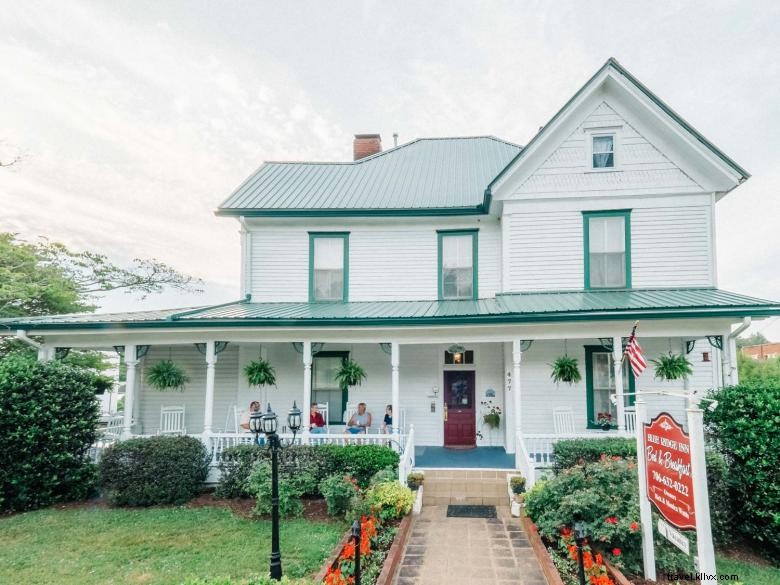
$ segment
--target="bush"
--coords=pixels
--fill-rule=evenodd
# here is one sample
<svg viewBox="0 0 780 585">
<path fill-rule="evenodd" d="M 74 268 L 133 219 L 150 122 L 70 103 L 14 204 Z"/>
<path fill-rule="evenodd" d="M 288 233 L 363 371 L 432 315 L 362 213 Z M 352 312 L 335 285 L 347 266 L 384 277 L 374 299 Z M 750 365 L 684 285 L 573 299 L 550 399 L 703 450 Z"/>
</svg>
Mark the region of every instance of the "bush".
<svg viewBox="0 0 780 585">
<path fill-rule="evenodd" d="M 246 488 L 248 492 L 256 497 L 255 514 L 263 516 L 271 514 L 272 508 L 271 496 L 272 488 L 272 480 L 271 465 L 264 461 L 256 464 L 247 482 Z M 280 477 L 278 486 L 279 490 L 279 509 L 280 515 L 289 517 L 294 516 L 300 516 L 303 512 L 304 507 L 300 499 L 303 493 L 301 487 L 288 479 Z"/>
<path fill-rule="evenodd" d="M 706 460 L 711 523 L 713 539 L 716 546 L 722 546 L 731 544 L 739 522 L 738 516 L 735 512 L 735 506 L 731 488 L 728 464 L 724 457 L 717 452 L 707 451 Z"/>
<path fill-rule="evenodd" d="M 332 473 L 336 470 L 350 475 L 355 478 L 361 488 L 365 488 L 369 485 L 371 477 L 378 471 L 388 467 L 393 467 L 397 469 L 399 462 L 399 455 L 389 447 L 377 445 L 323 445 L 312 448 L 324 452 L 328 473 Z"/>
<path fill-rule="evenodd" d="M 35 509 L 57 502 L 85 498 L 94 490 L 95 469 L 88 457 L 89 448 L 96 440 L 99 411 L 95 396 L 99 385 L 98 376 L 87 370 L 56 361 L 38 362 L 23 355 L 11 355 L 0 361 L 0 437 L 4 438 L 0 456 L 0 511 L 19 511 Z"/>
<path fill-rule="evenodd" d="M 538 482 L 525 496 L 526 512 L 536 524 L 540 533 L 549 543 L 560 543 L 562 531 L 565 527 L 572 527 L 575 521 L 580 520 L 586 523 L 588 537 L 603 551 L 611 551 L 616 548 L 622 552 L 619 556 L 609 555 L 608 560 L 634 574 L 640 574 L 642 563 L 641 532 L 639 524 L 639 505 L 637 469 L 634 460 L 605 458 L 597 462 L 580 465 L 564 470 L 547 481 Z M 655 540 L 658 570 L 673 572 L 678 570 L 693 571 L 689 559 L 658 535 Z"/>
<path fill-rule="evenodd" d="M 711 396 L 720 403 L 714 412 L 705 411 L 705 420 L 711 441 L 726 458 L 730 471 L 730 483 L 740 491 L 734 499 L 735 512 L 740 519 L 739 528 L 743 535 L 759 543 L 758 549 L 763 550 L 769 556 L 776 559 L 780 558 L 780 543 L 776 536 L 780 527 L 780 484 L 777 480 L 777 471 L 780 465 L 780 381 L 766 380 L 715 390 Z"/>
<path fill-rule="evenodd" d="M 399 519 L 407 515 L 411 510 L 415 500 L 415 496 L 410 488 L 401 485 L 395 481 L 378 484 L 369 488 L 366 494 L 366 500 L 377 512 L 382 521 L 386 521 L 390 519 Z"/>
<path fill-rule="evenodd" d="M 381 483 L 395 481 L 398 479 L 397 469 L 393 467 L 388 467 L 377 472 L 372 476 L 370 480 L 369 485 L 375 485 Z"/>
<path fill-rule="evenodd" d="M 268 460 L 267 448 L 253 445 L 240 445 L 228 448 L 222 451 L 218 467 L 221 475 L 214 495 L 220 498 L 230 498 L 251 497 L 247 489 L 247 482 L 255 464 L 260 461 Z"/>
<path fill-rule="evenodd" d="M 354 479 L 348 476 L 341 474 L 334 474 L 322 481 L 319 486 L 320 491 L 326 501 L 328 513 L 332 516 L 343 516 L 351 506 L 354 499 L 359 496 L 359 489 Z"/>
<path fill-rule="evenodd" d="M 602 455 L 622 457 L 636 457 L 636 441 L 632 438 L 595 438 L 593 439 L 576 439 L 559 441 L 553 445 L 554 463 L 553 468 L 556 473 L 584 462 L 597 462 Z"/>
<path fill-rule="evenodd" d="M 182 504 L 194 498 L 200 491 L 208 473 L 210 457 L 201 441 L 194 437 L 182 437 L 161 436 L 155 437 L 131 439 L 117 443 L 106 450 L 99 464 L 99 481 L 106 497 L 113 505 L 144 506 L 163 504 Z"/>
</svg>

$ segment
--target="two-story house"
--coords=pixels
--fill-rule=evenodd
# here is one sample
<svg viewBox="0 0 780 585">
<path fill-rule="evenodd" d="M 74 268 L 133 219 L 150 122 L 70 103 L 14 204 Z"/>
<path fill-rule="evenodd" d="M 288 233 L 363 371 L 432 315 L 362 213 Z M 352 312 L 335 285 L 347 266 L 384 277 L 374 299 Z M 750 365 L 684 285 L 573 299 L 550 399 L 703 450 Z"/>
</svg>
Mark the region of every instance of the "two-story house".
<svg viewBox="0 0 780 585">
<path fill-rule="evenodd" d="M 98 315 L 69 315 L 7 320 L 5 326 L 42 338 L 41 359 L 51 359 L 59 347 L 123 348 L 127 371 L 124 435 L 157 434 L 163 407 L 182 407 L 185 432 L 201 435 L 219 451 L 227 445 L 250 440 L 239 428 L 238 414 L 261 393 L 248 385 L 242 368 L 260 355 L 277 369 L 277 387 L 265 390 L 265 398 L 278 412 L 315 403 L 326 406 L 329 432 L 316 440 L 345 441 L 344 425 L 358 402 L 366 403 L 375 420 L 364 440 L 387 442 L 388 437 L 375 434 L 387 405 L 392 405 L 398 444 L 406 443 L 411 427 L 416 446 L 502 447 L 521 470 L 546 458 L 557 437 L 594 434 L 598 413 L 612 413 L 616 433 L 632 431 L 634 391 L 665 388 L 697 393 L 737 381 L 735 337 L 753 319 L 780 314 L 780 304 L 717 289 L 715 204 L 749 177 L 749 173 L 711 143 L 614 60 L 610 58 L 525 147 L 490 136 L 420 139 L 383 151 L 379 135 L 356 135 L 353 162 L 265 162 L 218 207 L 216 215 L 237 220 L 241 235 L 241 300 L 193 309 Z M 670 352 L 688 357 L 694 374 L 684 382 L 654 380 L 652 366 L 636 379 L 623 362 L 623 344 L 638 320 L 637 335 L 648 360 Z M 180 393 L 154 391 L 145 380 L 150 365 L 169 358 L 185 369 L 191 380 Z M 334 373 L 348 356 L 368 372 L 364 384 L 343 391 L 335 381 Z M 576 358 L 583 378 L 578 383 L 556 383 L 551 378 L 551 364 L 562 355 Z M 682 411 L 686 405 L 679 397 L 653 396 L 650 410 Z M 498 429 L 484 422 L 492 406 L 502 409 Z"/>
</svg>

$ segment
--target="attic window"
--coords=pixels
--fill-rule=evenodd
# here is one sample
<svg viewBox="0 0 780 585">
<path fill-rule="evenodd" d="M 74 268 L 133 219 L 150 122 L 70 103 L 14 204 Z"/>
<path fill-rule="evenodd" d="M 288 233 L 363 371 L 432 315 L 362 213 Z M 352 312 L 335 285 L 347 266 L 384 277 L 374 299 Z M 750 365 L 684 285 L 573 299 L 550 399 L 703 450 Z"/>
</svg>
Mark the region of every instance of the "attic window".
<svg viewBox="0 0 780 585">
<path fill-rule="evenodd" d="M 592 168 L 597 169 L 610 168 L 614 168 L 614 135 L 596 135 L 592 136 Z"/>
</svg>

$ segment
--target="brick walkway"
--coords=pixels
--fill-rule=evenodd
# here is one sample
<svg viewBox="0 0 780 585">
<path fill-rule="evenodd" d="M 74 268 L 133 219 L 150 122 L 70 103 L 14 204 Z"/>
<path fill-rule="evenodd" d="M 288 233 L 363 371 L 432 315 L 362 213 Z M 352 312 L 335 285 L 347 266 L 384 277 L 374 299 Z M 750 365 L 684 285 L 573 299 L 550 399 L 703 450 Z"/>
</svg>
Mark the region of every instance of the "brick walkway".
<svg viewBox="0 0 780 585">
<path fill-rule="evenodd" d="M 447 505 L 423 506 L 423 511 L 416 521 L 394 585 L 455 585 L 459 584 L 480 585 L 485 584 L 510 585 L 547 585 L 530 544 L 523 531 L 519 520 L 510 516 L 506 507 L 497 507 L 499 519 L 446 518 Z"/>
</svg>

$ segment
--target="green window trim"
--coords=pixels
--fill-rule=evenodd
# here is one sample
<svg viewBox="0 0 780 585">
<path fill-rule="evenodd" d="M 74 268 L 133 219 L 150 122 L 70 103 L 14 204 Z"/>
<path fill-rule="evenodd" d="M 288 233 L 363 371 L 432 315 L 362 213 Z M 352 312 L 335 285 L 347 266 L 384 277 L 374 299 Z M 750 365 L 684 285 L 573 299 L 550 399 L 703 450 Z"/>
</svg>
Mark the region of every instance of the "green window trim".
<svg viewBox="0 0 780 585">
<path fill-rule="evenodd" d="M 348 302 L 349 280 L 349 238 L 350 232 L 308 232 L 309 236 L 309 271 L 308 294 L 309 302 L 328 303 Z M 343 239 L 343 292 L 341 300 L 316 300 L 315 295 L 314 260 L 315 240 L 319 238 L 339 238 Z"/>
<path fill-rule="evenodd" d="M 314 394 L 318 391 L 336 391 L 333 389 L 327 388 L 316 388 L 314 384 L 314 378 L 317 358 L 340 357 L 343 362 L 349 359 L 350 354 L 349 351 L 320 351 L 312 356 L 313 366 L 310 373 L 310 378 L 312 382 L 312 402 L 314 402 Z M 328 420 L 328 424 L 340 424 L 338 419 L 343 419 L 343 413 L 348 402 L 348 389 L 346 390 L 341 390 L 341 404 L 339 410 L 332 410 L 329 404 Z M 305 417 L 309 411 L 310 405 L 306 405 L 304 413 Z M 338 415 L 337 419 L 332 416 L 334 413 Z M 345 424 L 347 421 L 340 420 Z"/>
<path fill-rule="evenodd" d="M 473 228 L 469 229 L 455 229 L 437 230 L 438 251 L 437 260 L 437 278 L 438 300 L 450 300 L 444 299 L 443 292 L 443 239 L 448 236 L 470 235 L 472 239 L 472 299 L 477 301 L 478 297 L 478 228 Z"/>
<path fill-rule="evenodd" d="M 630 219 L 631 209 L 622 209 L 620 210 L 594 211 L 583 211 L 583 237 L 584 247 L 583 251 L 584 259 L 584 286 L 585 290 L 593 290 L 614 289 L 618 290 L 627 289 L 631 289 L 632 285 L 631 262 L 631 230 Z M 624 217 L 625 251 L 625 267 L 626 281 L 624 287 L 599 287 L 591 286 L 590 277 L 590 241 L 589 232 L 590 224 L 589 219 L 596 217 Z"/>
<path fill-rule="evenodd" d="M 593 353 L 610 353 L 602 345 L 584 346 L 585 351 L 586 405 L 586 413 L 587 429 L 597 429 L 599 428 L 595 423 L 596 414 L 594 410 L 593 364 Z M 628 388 L 624 388 L 624 393 L 632 393 L 627 397 L 629 406 L 633 406 L 635 402 L 635 378 L 632 369 L 623 361 L 623 367 L 628 369 Z"/>
</svg>

